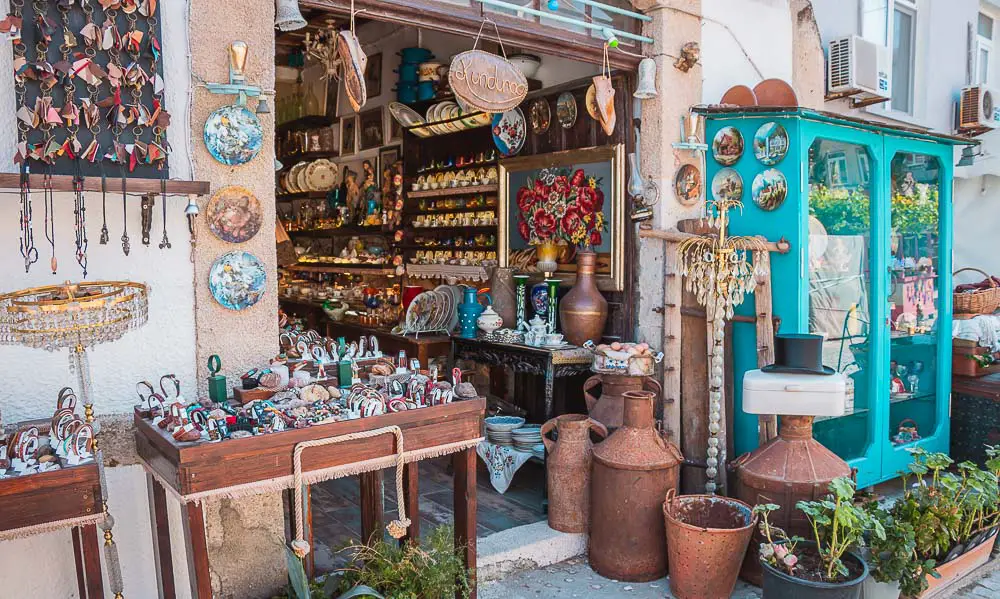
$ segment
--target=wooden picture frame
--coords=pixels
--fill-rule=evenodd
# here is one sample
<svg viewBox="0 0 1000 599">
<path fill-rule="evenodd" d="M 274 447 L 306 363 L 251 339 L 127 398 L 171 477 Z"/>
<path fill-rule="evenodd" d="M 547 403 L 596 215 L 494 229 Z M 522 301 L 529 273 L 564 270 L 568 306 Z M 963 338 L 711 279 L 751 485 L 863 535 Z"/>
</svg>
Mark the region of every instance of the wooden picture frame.
<svg viewBox="0 0 1000 599">
<path fill-rule="evenodd" d="M 340 156 L 346 156 L 355 154 L 358 150 L 358 141 L 357 137 L 358 125 L 358 115 L 353 115 L 341 118 L 340 145 Z"/>
<path fill-rule="evenodd" d="M 381 95 L 382 79 L 383 54 L 380 52 L 367 57 L 367 64 L 365 72 L 365 84 L 368 99 L 372 99 Z"/>
<path fill-rule="evenodd" d="M 624 287 L 625 235 L 625 151 L 621 144 L 506 159 L 499 162 L 499 209 L 498 254 L 500 267 L 511 267 L 526 273 L 537 272 L 535 250 L 531 243 L 539 232 L 555 238 L 567 235 L 566 231 L 575 224 L 588 242 L 595 241 L 592 249 L 598 254 L 597 281 L 599 289 L 606 291 L 622 291 Z M 567 285 L 574 284 L 576 269 L 574 243 L 560 238 L 559 265 L 553 276 Z M 549 190 L 560 181 L 569 187 L 565 194 L 566 201 L 557 208 L 539 197 L 551 197 L 548 191 L 534 195 L 536 182 Z M 538 231 L 536 215 L 544 218 L 545 230 Z M 598 214 L 603 227 L 596 226 Z"/>
<path fill-rule="evenodd" d="M 379 107 L 359 113 L 357 129 L 358 131 L 358 145 L 359 151 L 363 151 L 380 147 L 384 145 L 385 135 L 383 111 L 383 107 Z"/>
</svg>

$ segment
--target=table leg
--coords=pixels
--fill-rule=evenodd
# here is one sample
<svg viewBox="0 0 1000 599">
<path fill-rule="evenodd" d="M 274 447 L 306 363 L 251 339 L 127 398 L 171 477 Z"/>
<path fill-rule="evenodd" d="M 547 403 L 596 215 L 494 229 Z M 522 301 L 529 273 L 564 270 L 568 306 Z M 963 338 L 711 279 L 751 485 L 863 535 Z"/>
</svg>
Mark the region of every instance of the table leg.
<svg viewBox="0 0 1000 599">
<path fill-rule="evenodd" d="M 547 364 L 545 374 L 545 393 L 544 397 L 545 401 L 545 420 L 546 422 L 553 417 L 554 399 L 554 365 L 550 360 Z"/>
<path fill-rule="evenodd" d="M 418 462 L 412 462 L 404 466 L 403 478 L 404 480 L 404 497 L 399 500 L 405 508 L 406 516 L 410 519 L 411 523 L 406 534 L 400 541 L 418 543 L 420 534 L 419 488 L 418 483 Z"/>
<path fill-rule="evenodd" d="M 184 505 L 186 516 L 184 526 L 185 541 L 188 548 L 188 562 L 192 596 L 197 599 L 212 599 L 212 587 L 203 507 L 201 503 L 192 502 Z"/>
<path fill-rule="evenodd" d="M 80 527 L 73 527 L 71 530 L 78 587 L 78 591 L 81 599 L 87 599 L 86 579 L 85 577 L 82 553 Z"/>
<path fill-rule="evenodd" d="M 477 468 L 475 448 L 470 448 L 454 454 L 452 460 L 454 467 L 454 500 L 455 528 L 455 549 L 461 552 L 467 569 L 474 571 L 476 567 L 477 555 L 477 489 L 476 484 Z M 471 571 L 470 576 L 471 593 L 470 599 L 477 599 L 475 574 Z M 461 594 L 456 592 L 456 599 L 461 599 Z"/>
<path fill-rule="evenodd" d="M 147 477 L 152 515 L 152 528 L 153 544 L 157 575 L 158 587 L 161 599 L 174 599 L 176 595 L 172 559 L 168 511 L 166 500 L 165 490 L 161 483 L 147 473 Z"/>
<path fill-rule="evenodd" d="M 382 538 L 382 531 L 384 527 L 384 512 L 382 488 L 383 480 L 383 472 L 379 471 L 363 473 L 359 475 L 360 483 L 362 531 L 362 538 L 365 543 L 372 543 Z"/>
<path fill-rule="evenodd" d="M 311 485 L 303 484 L 303 508 L 304 532 L 305 540 L 309 543 L 310 547 L 315 547 L 313 528 L 313 513 L 311 499 Z M 304 560 L 304 567 L 307 575 L 311 580 L 315 575 L 315 551 L 309 551 Z"/>
<path fill-rule="evenodd" d="M 100 557 L 100 553 L 102 546 L 98 536 L 96 524 L 90 524 L 85 526 L 72 528 L 72 537 L 74 549 L 78 587 L 81 599 L 103 599 L 104 595 L 103 578 Z"/>
</svg>

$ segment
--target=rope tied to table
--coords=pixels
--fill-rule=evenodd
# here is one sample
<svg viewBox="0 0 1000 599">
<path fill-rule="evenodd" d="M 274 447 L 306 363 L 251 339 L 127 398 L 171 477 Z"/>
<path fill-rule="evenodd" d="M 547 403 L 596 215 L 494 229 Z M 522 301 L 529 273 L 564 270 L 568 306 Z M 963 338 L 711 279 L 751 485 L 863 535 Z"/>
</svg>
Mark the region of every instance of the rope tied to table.
<svg viewBox="0 0 1000 599">
<path fill-rule="evenodd" d="M 289 545 L 299 558 L 304 558 L 312 548 L 304 538 L 303 493 L 303 474 L 301 464 L 301 455 L 305 449 L 349 441 L 371 438 L 386 434 L 393 434 L 396 442 L 396 468 L 395 479 L 399 518 L 389 523 L 386 528 L 393 538 L 399 539 L 404 536 L 411 523 L 405 512 L 405 503 L 402 499 L 403 495 L 403 480 L 404 458 L 403 437 L 401 428 L 397 426 L 389 426 L 381 428 L 322 439 L 305 441 L 297 444 L 294 449 L 293 460 L 295 504 L 295 538 Z"/>
</svg>

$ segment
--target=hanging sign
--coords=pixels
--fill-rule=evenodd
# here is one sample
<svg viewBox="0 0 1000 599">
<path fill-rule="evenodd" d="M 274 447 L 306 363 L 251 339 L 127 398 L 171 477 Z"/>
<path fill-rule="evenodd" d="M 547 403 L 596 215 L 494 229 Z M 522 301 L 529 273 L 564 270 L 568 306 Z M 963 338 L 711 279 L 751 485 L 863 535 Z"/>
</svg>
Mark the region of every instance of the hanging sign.
<svg viewBox="0 0 1000 599">
<path fill-rule="evenodd" d="M 519 69 L 503 57 L 480 50 L 473 49 L 459 54 L 453 58 L 448 74 L 450 87 L 455 95 L 466 105 L 477 110 L 492 113 L 502 113 L 517 107 L 524 99 L 528 90 L 527 79 Z"/>
</svg>

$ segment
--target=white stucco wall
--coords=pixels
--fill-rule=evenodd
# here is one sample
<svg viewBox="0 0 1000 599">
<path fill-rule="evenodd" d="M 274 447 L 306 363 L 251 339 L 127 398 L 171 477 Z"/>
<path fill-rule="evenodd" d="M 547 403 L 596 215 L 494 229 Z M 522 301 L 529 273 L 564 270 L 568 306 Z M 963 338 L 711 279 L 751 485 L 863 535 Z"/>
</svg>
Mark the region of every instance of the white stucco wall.
<svg viewBox="0 0 1000 599">
<path fill-rule="evenodd" d="M 162 374 L 174 373 L 182 380 L 187 396 L 195 395 L 196 374 L 193 273 L 184 207 L 187 198 L 169 199 L 167 229 L 173 249 L 158 250 L 162 224 L 159 200 L 155 209 L 150 247 L 141 245 L 139 197 L 128 198 L 128 229 L 131 240 L 131 255 L 122 255 L 122 197 L 109 195 L 107 213 L 111 242 L 100 246 L 101 194 L 89 193 L 87 197 L 89 280 L 132 280 L 147 283 L 151 289 L 148 325 L 116 342 L 96 347 L 90 353 L 97 414 L 129 413 L 136 400 L 134 383 L 141 379 L 158 380 Z M 34 231 L 40 259 L 26 275 L 18 248 L 18 202 L 16 193 L 0 200 L 0 292 L 83 279 L 74 257 L 73 194 L 56 194 L 55 205 L 57 276 L 48 269 L 50 251 L 43 232 L 44 212 L 40 193 L 34 197 Z M 0 599 L 78 597 L 70 531 L 61 531 L 0 544 Z M 117 523 L 114 530 L 123 569 L 126 596 L 137 599 L 157 596 L 145 472 L 139 466 L 108 468 L 109 505 Z M 51 416 L 59 388 L 76 385 L 75 376 L 68 371 L 68 353 L 0 346 L 0 362 L 15 365 L 4 374 L 0 394 L 0 408 L 7 423 Z M 167 138 L 174 151 L 170 159 L 170 178 L 190 179 L 191 140 L 188 115 L 190 75 L 187 35 L 187 2 L 176 0 L 160 3 L 167 106 L 173 117 Z M 0 54 L 0 129 L 15 131 L 10 45 L 5 42 Z M 175 577 L 180 597 L 189 597 L 183 535 L 176 525 L 173 536 Z M 13 172 L 14 136 L 0 137 L 0 170 Z M 170 505 L 174 523 L 179 521 L 179 506 Z"/>
</svg>

